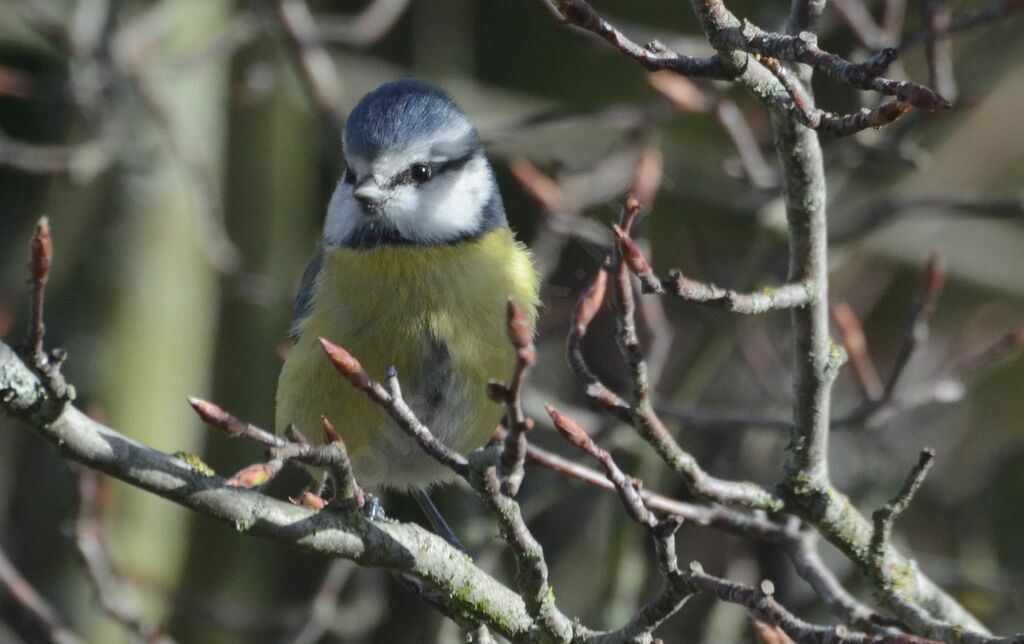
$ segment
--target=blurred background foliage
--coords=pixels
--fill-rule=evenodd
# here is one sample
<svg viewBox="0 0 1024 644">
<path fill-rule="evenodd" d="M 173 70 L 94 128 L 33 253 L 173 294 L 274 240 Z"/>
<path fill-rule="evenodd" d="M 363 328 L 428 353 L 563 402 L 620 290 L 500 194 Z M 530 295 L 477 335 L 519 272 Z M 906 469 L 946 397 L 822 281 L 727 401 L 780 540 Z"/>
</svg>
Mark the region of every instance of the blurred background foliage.
<svg viewBox="0 0 1024 644">
<path fill-rule="evenodd" d="M 48 338 L 71 353 L 67 373 L 85 407 L 128 435 L 162 450 L 194 452 L 223 474 L 259 460 L 259 449 L 204 430 L 184 401 L 199 395 L 269 428 L 293 292 L 317 240 L 325 204 L 341 171 L 339 121 L 363 93 L 387 80 L 414 73 L 446 86 L 477 123 L 495 162 L 512 225 L 539 253 L 546 273 L 540 342 L 542 368 L 533 371 L 528 404 L 540 426 L 530 439 L 558 450 L 539 405 L 547 400 L 587 421 L 650 488 L 684 497 L 685 491 L 631 435 L 583 404 L 563 357 L 564 335 L 577 292 L 599 262 L 640 149 L 655 145 L 664 155 L 665 181 L 642 231 L 655 266 L 742 289 L 778 283 L 785 278 L 786 254 L 768 115 L 750 99 L 725 85 L 707 88 L 734 101 L 767 164 L 756 178 L 711 114 L 673 109 L 636 66 L 603 46 L 559 28 L 538 1 L 438 0 L 411 2 L 379 40 L 344 31 L 367 2 L 312 2 L 319 28 L 340 34 L 326 45 L 336 71 L 335 106 L 312 102 L 273 3 L 217 0 L 2 0 L 0 15 L 0 335 L 14 343 L 25 328 L 25 249 L 36 217 L 50 215 L 57 250 L 48 308 Z M 920 269 L 933 249 L 943 253 L 951 278 L 928 337 L 915 354 L 899 387 L 909 407 L 834 434 L 832 461 L 837 483 L 867 512 L 893 493 L 923 444 L 938 448 L 938 467 L 896 531 L 922 567 L 998 631 L 1024 630 L 1024 431 L 1023 360 L 1002 360 L 961 381 L 947 376 L 951 367 L 1014 328 L 1024 313 L 1021 114 L 1024 102 L 1024 19 L 1011 18 L 964 34 L 954 44 L 957 109 L 939 114 L 914 113 L 891 129 L 826 140 L 832 231 L 832 300 L 848 302 L 864 323 L 872 356 L 885 376 L 900 348 Z M 107 528 L 110 547 L 148 613 L 182 642 L 409 642 L 458 640 L 458 629 L 403 592 L 386 574 L 340 565 L 330 570 L 341 601 L 310 612 L 329 563 L 234 534 L 230 528 L 114 483 Z M 642 309 L 661 404 L 778 417 L 789 411 L 788 319 L 783 313 L 748 319 L 668 301 Z M 615 497 L 534 469 L 526 476 L 524 508 L 545 548 L 562 607 L 596 625 L 615 625 L 655 590 L 646 535 L 621 516 Z M 0 542 L 24 574 L 93 642 L 128 641 L 126 635 L 102 616 L 65 532 L 76 498 L 67 465 L 36 438 L 0 418 Z M 688 526 L 680 533 L 680 556 L 737 581 L 773 578 L 781 600 L 805 617 L 827 619 L 826 611 L 773 548 Z M 785 441 L 784 431 L 757 425 L 725 428 L 678 422 L 678 439 L 717 475 L 775 481 Z M 598 7 L 641 42 L 655 37 L 687 53 L 706 50 L 686 2 L 601 0 Z M 753 638 L 741 609 L 701 596 L 659 632 L 670 641 L 733 642 Z M 507 579 L 511 563 L 471 494 L 452 486 L 436 496 L 478 561 Z M 586 197 L 579 214 L 546 215 L 512 177 L 509 161 L 525 157 Z M 608 319 L 601 317 L 588 340 L 588 353 L 612 384 L 623 384 Z M 730 9 L 770 29 L 783 24 L 789 6 L 780 0 L 732 0 Z M 822 45 L 843 55 L 864 56 L 848 26 L 829 11 Z M 863 97 L 818 79 L 819 104 L 849 112 Z M 32 642 L 39 637 L 4 604 L 0 640 Z M 847 367 L 837 383 L 837 414 L 859 405 L 861 395 Z M 928 78 L 921 46 L 900 60 L 910 78 Z M 411 501 L 397 496 L 385 504 L 397 519 L 422 520 Z M 849 565 L 829 550 L 828 561 L 857 590 Z M 921 0 L 909 1 L 907 32 L 917 30 Z M 23 19 L 26 8 L 53 32 L 41 35 Z M 957 12 L 983 3 L 951 2 Z"/>
</svg>

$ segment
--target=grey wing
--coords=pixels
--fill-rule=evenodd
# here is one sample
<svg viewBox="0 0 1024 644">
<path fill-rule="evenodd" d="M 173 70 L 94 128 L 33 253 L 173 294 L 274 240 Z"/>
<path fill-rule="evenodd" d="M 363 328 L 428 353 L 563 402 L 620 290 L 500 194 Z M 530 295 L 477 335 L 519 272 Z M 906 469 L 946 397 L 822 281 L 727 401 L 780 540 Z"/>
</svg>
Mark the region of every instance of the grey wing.
<svg viewBox="0 0 1024 644">
<path fill-rule="evenodd" d="M 304 272 L 299 289 L 294 301 L 292 323 L 289 334 L 293 342 L 300 340 L 302 324 L 308 315 L 312 299 L 315 282 L 322 268 L 324 260 L 324 248 L 322 243 L 317 249 Z"/>
</svg>

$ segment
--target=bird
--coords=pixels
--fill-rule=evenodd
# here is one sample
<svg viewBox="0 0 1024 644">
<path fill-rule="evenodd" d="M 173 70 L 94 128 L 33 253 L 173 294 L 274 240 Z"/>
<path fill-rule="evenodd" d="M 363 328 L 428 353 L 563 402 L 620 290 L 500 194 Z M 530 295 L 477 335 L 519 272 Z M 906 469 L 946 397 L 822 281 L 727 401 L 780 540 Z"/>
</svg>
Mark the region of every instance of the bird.
<svg viewBox="0 0 1024 644">
<path fill-rule="evenodd" d="M 395 368 L 407 403 L 420 420 L 444 443 L 463 454 L 485 444 L 502 418 L 503 409 L 486 395 L 487 380 L 507 377 L 515 365 L 515 352 L 505 335 L 507 301 L 510 297 L 526 314 L 533 330 L 539 304 L 539 277 L 530 253 L 510 229 L 495 174 L 474 125 L 446 92 L 426 81 L 410 78 L 387 83 L 366 94 L 348 115 L 341 137 L 345 168 L 327 207 L 321 242 L 306 270 L 293 307 L 292 348 L 280 372 L 276 400 L 276 426 L 279 431 L 291 424 L 306 433 L 318 431 L 323 416 L 335 425 L 347 446 L 356 478 L 364 488 L 413 493 L 437 530 L 436 511 L 425 491 L 454 479 L 453 471 L 436 462 L 394 424 L 386 412 L 338 375 L 326 359 L 319 341 L 321 337 L 348 350 L 377 380 Z"/>
</svg>

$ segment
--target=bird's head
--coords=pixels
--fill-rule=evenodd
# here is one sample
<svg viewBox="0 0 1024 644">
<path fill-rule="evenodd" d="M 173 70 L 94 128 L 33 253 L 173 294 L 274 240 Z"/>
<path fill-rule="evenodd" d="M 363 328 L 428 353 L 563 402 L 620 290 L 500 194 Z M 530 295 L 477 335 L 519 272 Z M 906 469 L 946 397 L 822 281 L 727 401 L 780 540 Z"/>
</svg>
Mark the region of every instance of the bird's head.
<svg viewBox="0 0 1024 644">
<path fill-rule="evenodd" d="M 328 245 L 367 248 L 387 244 L 439 245 L 472 238 L 506 222 L 496 182 L 474 127 L 446 93 L 425 82 L 408 79 L 385 84 L 362 98 L 349 116 L 342 136 L 346 170 L 331 199 L 324 234 Z"/>
</svg>

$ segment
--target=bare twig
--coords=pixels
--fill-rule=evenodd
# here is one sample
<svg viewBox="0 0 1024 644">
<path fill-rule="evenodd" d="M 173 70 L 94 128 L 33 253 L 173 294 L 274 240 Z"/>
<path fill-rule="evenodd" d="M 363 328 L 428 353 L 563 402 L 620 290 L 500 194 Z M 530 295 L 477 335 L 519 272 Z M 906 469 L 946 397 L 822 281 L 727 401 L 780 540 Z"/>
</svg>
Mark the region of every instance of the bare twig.
<svg viewBox="0 0 1024 644">
<path fill-rule="evenodd" d="M 999 219 L 1024 219 L 1024 195 L 1013 195 L 1002 197 L 959 195 L 947 197 L 894 197 L 871 203 L 848 217 L 851 223 L 831 233 L 829 239 L 830 243 L 843 243 L 858 239 L 891 221 L 903 217 L 933 217 L 939 214 L 960 215 L 971 215 Z"/>
<path fill-rule="evenodd" d="M 18 609 L 32 621 L 52 644 L 83 644 L 84 640 L 67 628 L 55 610 L 17 570 L 4 551 L 0 549 L 0 583 L 13 600 Z"/>
<path fill-rule="evenodd" d="M 378 42 L 388 34 L 403 15 L 411 0 L 374 0 L 357 14 L 343 17 L 327 14 L 317 19 L 321 39 L 325 42 L 359 48 L 367 48 Z"/>
<path fill-rule="evenodd" d="M 321 337 L 319 340 L 330 362 L 353 386 L 367 394 L 374 402 L 384 408 L 396 423 L 401 428 L 414 439 L 427 454 L 462 477 L 467 479 L 469 471 L 467 459 L 440 441 L 420 422 L 402 397 L 396 371 L 390 369 L 387 379 L 387 387 L 373 380 L 357 360 L 342 348 Z"/>
<path fill-rule="evenodd" d="M 708 113 L 712 115 L 732 142 L 734 146 L 746 177 L 756 188 L 767 189 L 777 186 L 777 177 L 773 168 L 767 163 L 755 136 L 743 114 L 734 102 L 710 88 L 706 89 L 699 86 L 693 81 L 670 71 L 664 70 L 647 75 L 650 84 L 679 110 L 685 112 Z"/>
<path fill-rule="evenodd" d="M 496 447 L 473 452 L 470 463 L 470 483 L 480 495 L 485 505 L 498 522 L 503 539 L 509 546 L 516 561 L 516 585 L 526 604 L 527 610 L 547 637 L 555 641 L 569 641 L 577 627 L 557 608 L 554 593 L 548 581 L 548 569 L 541 544 L 535 538 L 525 524 L 519 504 L 512 498 L 502 493 L 496 465 L 501 456 Z"/>
<path fill-rule="evenodd" d="M 586 452 L 602 465 L 607 479 L 617 492 L 628 515 L 637 523 L 646 528 L 654 541 L 659 570 L 665 580 L 662 590 L 639 611 L 631 621 L 609 636 L 625 636 L 635 638 L 651 632 L 665 620 L 679 610 L 694 592 L 685 582 L 678 568 L 675 547 L 675 535 L 682 522 L 679 518 L 658 519 L 647 507 L 640 492 L 641 488 L 640 482 L 625 475 L 615 462 L 610 453 L 596 445 L 583 428 L 573 420 L 548 405 L 547 409 L 557 430 L 572 444 Z"/>
<path fill-rule="evenodd" d="M 30 245 L 29 279 L 30 289 L 30 317 L 25 346 L 37 368 L 44 368 L 48 361 L 44 351 L 45 324 L 44 319 L 45 291 L 52 265 L 53 247 L 48 217 L 43 216 L 37 223 Z"/>
<path fill-rule="evenodd" d="M 942 266 L 942 257 L 936 252 L 932 254 L 924 270 L 920 286 L 911 306 L 911 311 L 903 341 L 889 376 L 880 395 L 871 397 L 847 415 L 836 419 L 836 426 L 854 425 L 863 422 L 893 402 L 898 383 L 906 367 L 918 346 L 928 338 L 930 320 L 934 312 L 945 283 L 946 276 Z"/>
<path fill-rule="evenodd" d="M 908 112 L 912 107 L 910 103 L 896 101 L 885 103 L 871 110 L 863 109 L 858 112 L 846 115 L 835 115 L 815 107 L 802 84 L 791 78 L 788 71 L 775 58 L 763 57 L 761 63 L 774 74 L 792 98 L 794 108 L 793 112 L 801 123 L 811 129 L 827 132 L 836 136 L 847 136 L 871 128 L 879 128 L 896 121 Z"/>
<path fill-rule="evenodd" d="M 992 344 L 976 354 L 962 361 L 955 366 L 954 372 L 964 375 L 970 375 L 1013 354 L 1018 353 L 1024 346 L 1024 322 L 1002 336 Z"/>
<path fill-rule="evenodd" d="M 618 399 L 618 405 L 605 405 L 606 409 L 630 423 L 638 433 L 658 454 L 671 469 L 682 476 L 691 493 L 722 503 L 747 507 L 776 510 L 781 508 L 781 500 L 770 491 L 751 483 L 723 480 L 711 476 L 704 471 L 694 457 L 680 446 L 671 435 L 650 402 L 645 359 L 636 331 L 634 316 L 634 296 L 629 267 L 630 260 L 617 244 L 608 262 L 608 271 L 614 278 L 612 293 L 617 325 L 616 338 L 622 356 L 628 368 L 633 390 L 630 404 Z M 620 219 L 619 229 L 627 236 L 642 205 L 630 195 L 625 201 Z M 573 344 L 581 339 L 586 330 L 585 324 L 579 337 L 575 337 L 580 327 L 574 323 L 570 336 L 570 361 L 573 356 Z M 590 391 L 593 384 L 584 380 Z"/>
<path fill-rule="evenodd" d="M 948 101 L 932 89 L 907 81 L 895 81 L 879 76 L 897 57 L 896 49 L 884 49 L 864 63 L 856 64 L 818 48 L 816 35 L 808 31 L 802 31 L 795 35 L 783 35 L 764 31 L 748 21 L 741 23 L 725 9 L 722 0 L 708 0 L 697 3 L 702 7 L 699 11 L 718 12 L 722 18 L 727 14 L 732 18 L 708 35 L 715 48 L 733 49 L 790 62 L 805 64 L 827 75 L 833 82 L 894 97 L 915 107 L 927 110 L 945 109 L 951 106 Z"/>
<path fill-rule="evenodd" d="M 570 323 L 570 329 L 567 340 L 567 360 L 576 377 L 583 385 L 586 395 L 622 421 L 627 422 L 631 420 L 629 406 L 622 398 L 603 383 L 590 367 L 585 357 L 582 344 L 591 323 L 603 305 L 607 288 L 608 271 L 602 266 L 595 273 L 589 284 L 582 291 Z"/>
<path fill-rule="evenodd" d="M 723 601 L 744 606 L 766 621 L 779 627 L 796 642 L 813 642 L 832 644 L 874 643 L 879 644 L 923 644 L 929 641 L 913 635 L 901 634 L 882 634 L 876 635 L 848 631 L 842 627 L 828 627 L 811 624 L 795 616 L 774 598 L 774 585 L 768 580 L 762 581 L 757 588 L 715 577 L 704 572 L 700 565 L 693 561 L 687 577 L 696 588 L 714 595 Z"/>
<path fill-rule="evenodd" d="M 677 296 L 685 301 L 746 315 L 753 315 L 775 310 L 802 307 L 810 300 L 809 288 L 802 284 L 787 284 L 776 288 L 768 287 L 756 292 L 743 293 L 690 279 L 677 270 L 670 271 L 668 278 L 660 278 L 653 272 L 648 261 L 641 250 L 625 231 L 616 226 L 614 230 L 620 251 L 630 271 L 640 279 L 644 293 L 667 294 Z"/>
<path fill-rule="evenodd" d="M 840 333 L 841 339 L 855 373 L 856 379 L 865 397 L 869 400 L 876 400 L 882 396 L 884 388 L 876 367 L 869 353 L 867 340 L 860 322 L 853 310 L 846 302 L 840 301 L 833 305 L 832 314 Z"/>
<path fill-rule="evenodd" d="M 537 352 L 533 342 L 533 330 L 525 313 L 510 296 L 507 301 L 506 324 L 509 338 L 516 351 L 517 361 L 511 380 L 504 393 L 509 429 L 503 445 L 498 471 L 503 493 L 509 496 L 516 496 L 524 475 L 523 467 L 526 456 L 527 432 L 533 428 L 533 421 L 524 414 L 522 400 L 523 387 L 528 370 L 536 361 Z"/>
<path fill-rule="evenodd" d="M 544 0 L 568 24 L 590 32 L 605 40 L 621 53 L 637 62 L 650 71 L 669 70 L 685 76 L 727 79 L 732 76 L 717 57 L 705 58 L 696 58 L 680 54 L 669 49 L 657 41 L 653 41 L 642 47 L 630 39 L 600 16 L 585 0 Z"/>
<path fill-rule="evenodd" d="M 955 100 L 957 91 L 953 67 L 952 44 L 951 40 L 935 36 L 948 32 L 952 22 L 952 11 L 947 0 L 926 0 L 922 5 L 922 22 L 924 26 L 926 58 L 928 64 L 929 82 L 938 92 L 949 100 Z"/>
<path fill-rule="evenodd" d="M 830 5 L 838 16 L 846 23 L 864 46 L 871 49 L 875 49 L 887 45 L 885 33 L 875 21 L 863 0 L 833 0 Z"/>
<path fill-rule="evenodd" d="M 1024 11 L 1024 0 L 1003 0 L 985 7 L 964 12 L 960 15 L 952 16 L 945 28 L 935 29 L 924 29 L 907 35 L 899 42 L 899 49 L 902 51 L 927 41 L 930 37 L 934 41 L 949 38 L 963 31 L 995 22 L 1014 13 Z"/>
<path fill-rule="evenodd" d="M 893 524 L 898 516 L 907 508 L 923 482 L 934 461 L 935 453 L 933 449 L 927 448 L 921 451 L 918 461 L 907 478 L 900 490 L 884 507 L 874 512 L 872 516 L 874 525 L 870 545 L 871 553 L 877 567 L 878 574 L 882 576 L 889 576 L 883 564 L 886 546 L 890 539 Z"/>
<path fill-rule="evenodd" d="M 883 400 L 891 399 L 900 378 L 905 368 L 918 345 L 927 339 L 929 332 L 929 322 L 934 313 L 945 284 L 946 276 L 941 255 L 936 252 L 931 255 L 923 273 L 920 287 L 912 305 L 912 311 L 904 337 L 904 341 L 898 354 L 883 394 Z"/>
<path fill-rule="evenodd" d="M 363 508 L 365 503 L 364 492 L 356 480 L 354 474 L 349 456 L 343 440 L 326 416 L 321 418 L 323 428 L 325 445 L 333 447 L 331 454 L 334 457 L 329 459 L 328 463 L 333 474 L 337 491 L 337 498 L 342 499 L 353 499 L 357 508 Z"/>
<path fill-rule="evenodd" d="M 224 432 L 232 437 L 239 437 L 259 443 L 268 447 L 284 447 L 289 443 L 285 439 L 237 418 L 213 403 L 196 398 L 190 397 L 188 401 L 202 421 L 208 425 Z"/>
<path fill-rule="evenodd" d="M 326 417 L 322 417 L 324 445 L 314 445 L 293 426 L 285 430 L 286 439 L 241 420 L 214 404 L 197 398 L 188 398 L 189 403 L 205 423 L 234 437 L 241 437 L 268 447 L 271 458 L 267 462 L 253 464 L 241 470 L 226 482 L 230 486 L 250 488 L 265 484 L 280 472 L 285 462 L 295 460 L 312 466 L 329 468 L 333 474 L 339 499 L 354 500 L 356 507 L 364 506 L 363 492 L 354 477 L 350 460 L 343 440 Z"/>
<path fill-rule="evenodd" d="M 322 338 L 321 343 L 330 362 L 354 386 L 389 413 L 399 428 L 417 441 L 424 452 L 468 481 L 479 494 L 487 507 L 496 518 L 504 538 L 511 548 L 517 563 L 516 583 L 528 611 L 539 627 L 548 637 L 556 641 L 567 641 L 578 628 L 557 607 L 548 580 L 548 572 L 542 549 L 525 524 L 518 503 L 503 492 L 498 470 L 502 451 L 496 446 L 475 451 L 468 460 L 447 446 L 419 421 L 403 400 L 397 374 L 393 368 L 389 370 L 386 386 L 373 380 L 356 359 L 343 349 Z M 530 333 L 528 323 L 525 327 L 510 325 L 518 339 L 532 345 L 532 337 L 528 342 L 522 336 Z"/>
<path fill-rule="evenodd" d="M 79 510 L 74 525 L 74 541 L 76 549 L 86 569 L 102 608 L 111 619 L 120 624 L 142 642 L 170 644 L 174 641 L 157 626 L 144 617 L 130 594 L 132 590 L 116 569 L 106 545 L 103 523 L 109 489 L 105 484 L 105 478 L 96 471 L 84 468 L 76 468 Z"/>
<path fill-rule="evenodd" d="M 330 55 L 321 43 L 321 33 L 316 20 L 305 0 L 283 0 L 278 6 L 278 19 L 284 31 L 289 53 L 313 103 L 323 116 L 329 119 L 334 129 L 340 133 L 344 118 L 340 111 L 340 87 L 338 71 Z"/>
</svg>

